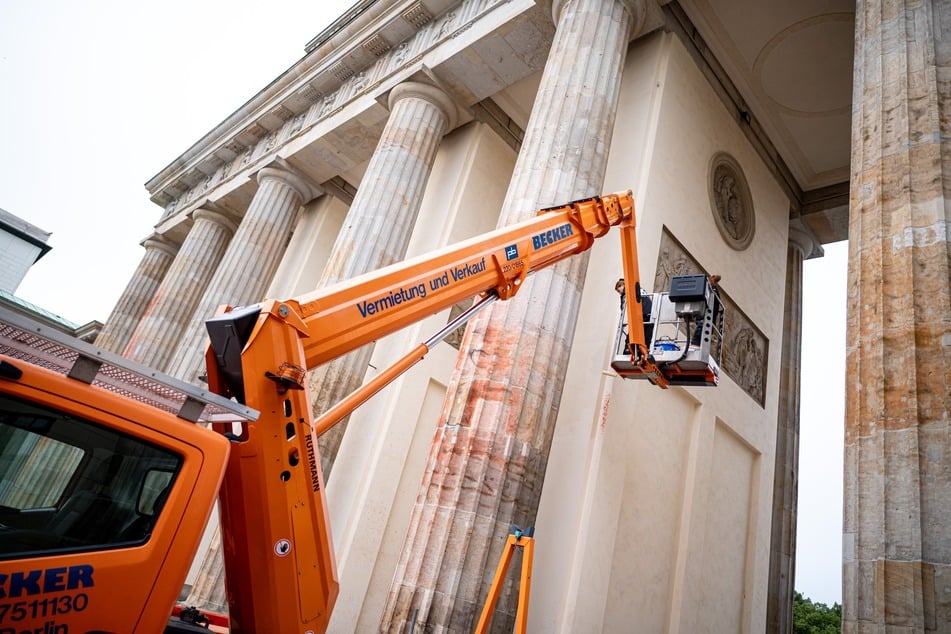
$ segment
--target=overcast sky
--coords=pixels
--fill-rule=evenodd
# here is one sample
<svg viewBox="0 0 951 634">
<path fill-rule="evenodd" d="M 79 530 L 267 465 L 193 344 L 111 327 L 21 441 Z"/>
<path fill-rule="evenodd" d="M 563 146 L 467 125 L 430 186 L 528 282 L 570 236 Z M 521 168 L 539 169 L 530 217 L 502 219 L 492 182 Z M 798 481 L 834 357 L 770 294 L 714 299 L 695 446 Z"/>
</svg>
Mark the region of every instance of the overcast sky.
<svg viewBox="0 0 951 634">
<path fill-rule="evenodd" d="M 139 243 L 149 235 L 163 210 L 151 202 L 143 184 L 303 56 L 305 44 L 353 4 L 354 0 L 271 0 L 264 2 L 211 0 L 146 2 L 142 1 L 0 0 L 0 207 L 52 234 L 52 250 L 31 269 L 16 294 L 79 324 L 95 319 L 105 321 L 144 252 Z"/>
<path fill-rule="evenodd" d="M 814 600 L 830 605 L 835 602 L 841 603 L 841 556 L 844 413 L 847 241 L 824 246 L 825 256 L 804 262 L 803 316 L 801 374 L 800 457 L 796 579 L 795 588 Z"/>
<path fill-rule="evenodd" d="M 105 321 L 144 252 L 139 244 L 149 233 L 163 210 L 150 202 L 143 184 L 304 55 L 304 45 L 352 4 L 353 0 L 186 1 L 0 0 L 0 207 L 52 234 L 52 250 L 29 271 L 16 295 L 81 325 L 91 320 Z M 845 243 L 826 247 L 827 257 L 805 264 L 801 454 L 797 589 L 818 602 L 840 602 L 841 496 L 844 365 Z"/>
</svg>

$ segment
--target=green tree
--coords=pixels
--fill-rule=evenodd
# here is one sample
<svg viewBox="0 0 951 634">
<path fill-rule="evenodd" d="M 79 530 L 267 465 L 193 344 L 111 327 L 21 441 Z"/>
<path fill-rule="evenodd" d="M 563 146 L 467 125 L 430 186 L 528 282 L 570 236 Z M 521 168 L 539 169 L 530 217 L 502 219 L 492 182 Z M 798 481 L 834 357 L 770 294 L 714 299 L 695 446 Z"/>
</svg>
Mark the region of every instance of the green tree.
<svg viewBox="0 0 951 634">
<path fill-rule="evenodd" d="M 795 634 L 841 634 L 841 604 L 835 603 L 830 607 L 822 603 L 815 603 L 804 596 L 797 590 L 794 594 L 793 617 L 793 630 Z"/>
</svg>

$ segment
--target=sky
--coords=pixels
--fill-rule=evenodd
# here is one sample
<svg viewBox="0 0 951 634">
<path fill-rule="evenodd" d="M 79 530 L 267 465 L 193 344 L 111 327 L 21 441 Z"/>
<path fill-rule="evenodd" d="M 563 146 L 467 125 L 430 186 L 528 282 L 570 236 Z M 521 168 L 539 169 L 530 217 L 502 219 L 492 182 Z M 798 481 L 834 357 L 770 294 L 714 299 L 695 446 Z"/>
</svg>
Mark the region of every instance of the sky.
<svg viewBox="0 0 951 634">
<path fill-rule="evenodd" d="M 800 453 L 796 575 L 796 589 L 813 600 L 830 605 L 841 602 L 841 575 L 844 409 L 845 375 L 847 241 L 824 245 L 825 256 L 804 262 L 802 344 L 800 386 Z"/>
<path fill-rule="evenodd" d="M 80 325 L 95 319 L 104 323 L 145 251 L 140 247 L 163 210 L 150 201 L 144 184 L 304 55 L 304 45 L 353 4 L 354 0 L 270 0 L 266 3 L 246 0 L 164 0 L 160 2 L 117 0 L 0 0 L 0 207 L 50 233 L 52 250 L 34 265 L 15 294 Z"/>
<path fill-rule="evenodd" d="M 143 184 L 303 56 L 305 44 L 353 4 L 353 0 L 217 0 L 145 2 L 93 0 L 0 0 L 0 207 L 51 234 L 51 251 L 31 268 L 15 294 L 80 325 L 96 319 L 104 323 L 144 253 L 139 243 L 148 236 L 163 210 L 151 202 Z M 805 262 L 799 518 L 796 588 L 814 600 L 826 603 L 841 602 L 841 505 L 845 320 L 845 242 L 826 246 L 826 257 Z"/>
</svg>

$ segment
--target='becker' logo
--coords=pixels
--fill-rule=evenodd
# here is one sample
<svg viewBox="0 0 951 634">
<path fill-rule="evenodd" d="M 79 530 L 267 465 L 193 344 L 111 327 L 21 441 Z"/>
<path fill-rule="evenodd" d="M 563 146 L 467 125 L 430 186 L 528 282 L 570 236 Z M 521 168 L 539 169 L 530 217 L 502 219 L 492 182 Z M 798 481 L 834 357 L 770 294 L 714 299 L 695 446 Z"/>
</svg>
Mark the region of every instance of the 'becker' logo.
<svg viewBox="0 0 951 634">
<path fill-rule="evenodd" d="M 543 232 L 532 237 L 533 248 L 537 250 L 543 247 L 555 243 L 574 234 L 570 222 L 553 229 Z"/>
<path fill-rule="evenodd" d="M 93 577 L 94 568 L 90 565 L 75 565 L 75 566 L 51 568 L 43 570 L 19 571 L 8 574 L 0 573 L 0 599 L 36 595 L 44 593 L 56 592 L 94 586 Z"/>
</svg>

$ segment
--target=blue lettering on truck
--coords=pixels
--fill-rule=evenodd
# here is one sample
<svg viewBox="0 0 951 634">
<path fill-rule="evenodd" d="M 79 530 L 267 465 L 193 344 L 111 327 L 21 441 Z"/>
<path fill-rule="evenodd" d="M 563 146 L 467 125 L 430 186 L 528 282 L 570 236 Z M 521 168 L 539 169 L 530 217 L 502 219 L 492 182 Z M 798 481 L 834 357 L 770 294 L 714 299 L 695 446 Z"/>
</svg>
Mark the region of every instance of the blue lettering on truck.
<svg viewBox="0 0 951 634">
<path fill-rule="evenodd" d="M 89 603 L 89 597 L 82 589 L 94 587 L 93 566 L 86 564 L 72 566 L 0 573 L 0 634 L 21 634 L 26 631 L 35 634 L 57 634 L 70 632 L 67 624 L 57 623 L 55 617 L 85 610 Z"/>
<path fill-rule="evenodd" d="M 75 566 L 51 568 L 43 570 L 34 570 L 23 572 L 18 571 L 7 574 L 0 573 L 0 599 L 13 598 L 90 587 L 94 587 L 93 576 L 94 568 L 90 565 L 75 565 Z"/>
</svg>

